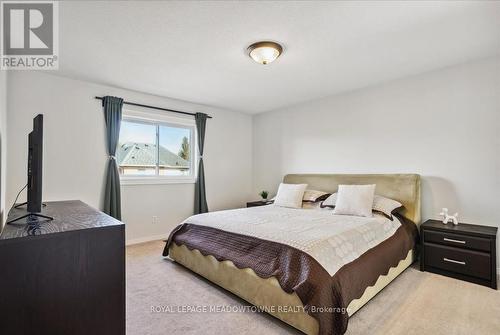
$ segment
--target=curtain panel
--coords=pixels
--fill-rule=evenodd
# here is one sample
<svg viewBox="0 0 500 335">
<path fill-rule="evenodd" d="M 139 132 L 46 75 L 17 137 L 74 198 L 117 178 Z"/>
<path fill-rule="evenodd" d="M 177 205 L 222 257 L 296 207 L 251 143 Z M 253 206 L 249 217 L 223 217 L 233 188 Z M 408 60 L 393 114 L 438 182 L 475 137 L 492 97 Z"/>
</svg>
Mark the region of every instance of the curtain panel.
<svg viewBox="0 0 500 335">
<path fill-rule="evenodd" d="M 197 214 L 204 213 L 208 212 L 208 208 L 206 198 L 204 167 L 203 160 L 204 144 L 206 125 L 207 115 L 203 113 L 195 113 L 195 119 L 198 138 L 198 146 L 200 155 L 198 165 L 198 176 L 195 185 L 195 198 L 194 213 Z"/>
<path fill-rule="evenodd" d="M 119 138 L 122 113 L 123 99 L 118 97 L 107 96 L 103 98 L 103 105 L 106 128 L 107 151 L 109 156 L 107 169 L 107 173 L 105 185 L 105 190 L 103 211 L 109 215 L 121 221 L 121 202 L 120 179 L 119 172 L 115 156 Z"/>
</svg>

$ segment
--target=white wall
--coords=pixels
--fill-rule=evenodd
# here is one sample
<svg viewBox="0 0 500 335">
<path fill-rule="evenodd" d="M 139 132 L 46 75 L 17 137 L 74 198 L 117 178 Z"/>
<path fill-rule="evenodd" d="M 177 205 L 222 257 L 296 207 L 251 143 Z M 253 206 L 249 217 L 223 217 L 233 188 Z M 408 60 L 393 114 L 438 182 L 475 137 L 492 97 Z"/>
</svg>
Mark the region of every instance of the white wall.
<svg viewBox="0 0 500 335">
<path fill-rule="evenodd" d="M 20 71 L 10 74 L 8 80 L 9 93 L 8 108 L 9 133 L 7 200 L 11 202 L 20 188 L 26 183 L 26 160 L 27 134 L 32 126 L 32 118 L 39 113 L 44 113 L 44 200 L 80 199 L 97 208 L 101 208 L 103 197 L 103 187 L 107 157 L 105 149 L 105 128 L 103 112 L 100 101 L 94 99 L 95 96 L 116 95 L 131 101 L 194 112 L 204 112 L 213 116 L 208 122 L 204 155 L 208 206 L 212 210 L 240 207 L 249 199 L 252 188 L 252 118 L 248 115 L 202 106 L 176 100 L 124 90 L 32 71 Z M 122 218 L 126 225 L 127 240 L 136 240 L 153 236 L 167 236 L 170 230 L 193 213 L 194 184 L 168 184 L 158 185 L 122 186 Z M 159 216 L 159 224 L 152 224 L 152 216 Z"/>
<path fill-rule="evenodd" d="M 254 191 L 266 189 L 274 192 L 284 173 L 418 173 L 423 176 L 423 219 L 435 217 L 441 207 L 448 207 L 451 211 L 460 213 L 460 221 L 495 226 L 500 226 L 500 88 L 500 57 L 445 69 L 311 102 L 288 108 L 259 115 L 254 118 Z"/>
<path fill-rule="evenodd" d="M 0 70 L 0 232 L 1 232 L 6 214 L 5 212 L 6 204 L 6 167 L 7 161 L 6 157 L 7 149 L 7 106 L 7 72 Z"/>
<path fill-rule="evenodd" d="M 32 117 L 38 113 L 45 113 L 44 200 L 80 199 L 96 207 L 101 208 L 106 158 L 104 139 L 104 123 L 100 102 L 92 98 L 97 95 L 118 95 L 130 100 L 189 111 L 203 111 L 215 117 L 208 121 L 205 160 L 209 206 L 211 210 L 240 207 L 258 191 L 266 188 L 273 193 L 285 173 L 420 173 L 423 177 L 423 218 L 435 217 L 441 207 L 446 206 L 453 211 L 460 211 L 461 221 L 499 226 L 500 213 L 497 209 L 500 197 L 500 57 L 412 77 L 259 115 L 252 118 L 247 115 L 130 91 L 30 71 L 9 73 L 8 126 L 7 203 L 12 202 L 17 190 L 25 184 L 26 148 L 26 135 L 31 127 Z M 193 184 L 122 186 L 122 210 L 129 240 L 165 234 L 193 211 Z M 153 215 L 160 217 L 160 224 L 155 225 L 150 222 Z"/>
</svg>

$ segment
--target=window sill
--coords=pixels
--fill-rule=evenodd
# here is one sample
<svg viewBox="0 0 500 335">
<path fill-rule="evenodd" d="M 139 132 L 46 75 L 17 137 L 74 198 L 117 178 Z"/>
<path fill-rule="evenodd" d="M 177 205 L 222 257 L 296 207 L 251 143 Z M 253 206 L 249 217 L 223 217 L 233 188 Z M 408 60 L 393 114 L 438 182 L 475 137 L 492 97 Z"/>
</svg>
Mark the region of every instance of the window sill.
<svg viewBox="0 0 500 335">
<path fill-rule="evenodd" d="M 145 185 L 153 185 L 174 184 L 193 184 L 197 181 L 193 178 L 176 178 L 142 177 L 120 177 L 120 183 L 122 186 Z"/>
</svg>

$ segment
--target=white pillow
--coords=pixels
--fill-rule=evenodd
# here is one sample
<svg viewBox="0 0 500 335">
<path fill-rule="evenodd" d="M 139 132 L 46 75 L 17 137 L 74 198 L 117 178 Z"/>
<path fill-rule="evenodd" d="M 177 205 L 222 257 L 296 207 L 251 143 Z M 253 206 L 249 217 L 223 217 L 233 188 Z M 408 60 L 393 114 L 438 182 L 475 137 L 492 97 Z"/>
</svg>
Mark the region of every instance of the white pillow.
<svg viewBox="0 0 500 335">
<path fill-rule="evenodd" d="M 302 201 L 307 184 L 288 184 L 280 183 L 279 189 L 275 198 L 274 203 L 276 206 L 294 208 L 302 208 Z"/>
<path fill-rule="evenodd" d="M 366 217 L 372 217 L 372 211 L 375 189 L 375 184 L 370 185 L 339 185 L 337 199 L 333 214 L 342 215 L 350 215 Z"/>
</svg>

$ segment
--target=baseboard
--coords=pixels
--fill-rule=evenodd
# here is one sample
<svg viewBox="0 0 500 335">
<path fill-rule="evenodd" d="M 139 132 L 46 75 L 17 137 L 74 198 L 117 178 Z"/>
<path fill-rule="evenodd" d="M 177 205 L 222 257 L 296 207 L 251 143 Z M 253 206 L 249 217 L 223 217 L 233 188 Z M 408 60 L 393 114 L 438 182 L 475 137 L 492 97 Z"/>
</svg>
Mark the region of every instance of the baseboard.
<svg viewBox="0 0 500 335">
<path fill-rule="evenodd" d="M 157 235 L 144 237 L 140 238 L 132 239 L 127 239 L 126 241 L 126 245 L 128 246 L 147 242 L 160 240 L 164 240 L 168 238 L 168 234 L 160 234 L 162 235 Z"/>
</svg>

